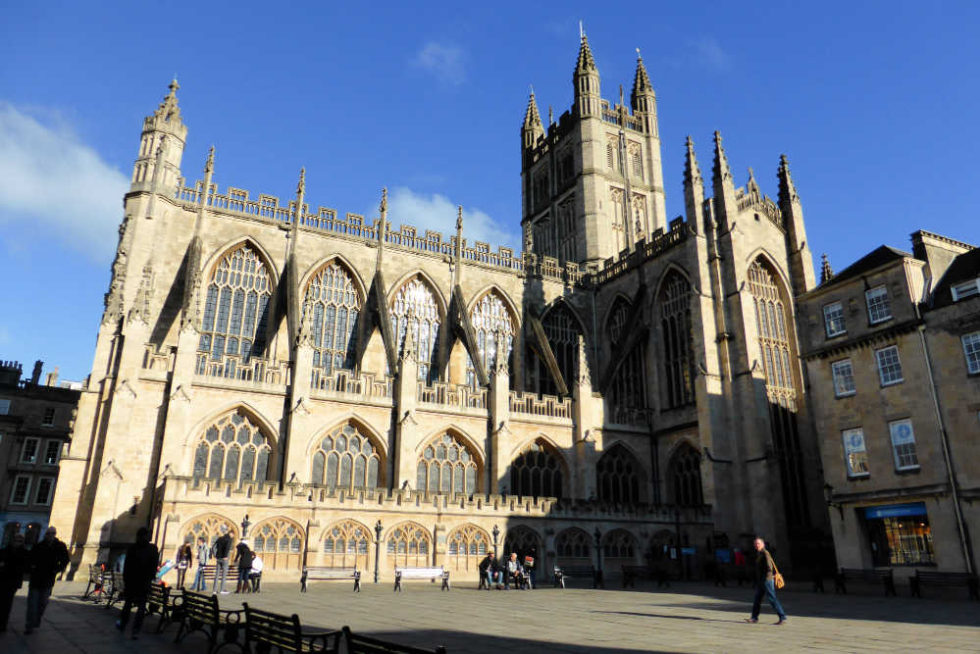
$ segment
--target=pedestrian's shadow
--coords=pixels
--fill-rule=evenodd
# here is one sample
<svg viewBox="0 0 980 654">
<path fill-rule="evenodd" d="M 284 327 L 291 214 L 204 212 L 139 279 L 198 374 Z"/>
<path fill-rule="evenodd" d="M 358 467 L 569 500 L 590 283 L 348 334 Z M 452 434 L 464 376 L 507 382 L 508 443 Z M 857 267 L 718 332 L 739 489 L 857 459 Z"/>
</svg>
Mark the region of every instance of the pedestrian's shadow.
<svg viewBox="0 0 980 654">
<path fill-rule="evenodd" d="M 645 613 L 625 611 L 592 611 L 593 613 L 602 614 L 613 614 L 633 616 L 643 617 L 698 621 L 705 622 L 715 622 L 730 623 L 734 620 L 726 620 L 710 618 L 706 618 L 695 616 L 673 615 L 654 613 Z"/>
</svg>

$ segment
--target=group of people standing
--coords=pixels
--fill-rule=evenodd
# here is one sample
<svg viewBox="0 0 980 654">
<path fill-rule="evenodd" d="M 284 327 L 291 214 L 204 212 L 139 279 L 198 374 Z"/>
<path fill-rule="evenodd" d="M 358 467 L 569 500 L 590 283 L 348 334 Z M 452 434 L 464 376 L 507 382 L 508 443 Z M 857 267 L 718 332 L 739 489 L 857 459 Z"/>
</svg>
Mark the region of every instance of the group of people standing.
<svg viewBox="0 0 980 654">
<path fill-rule="evenodd" d="M 24 634 L 30 634 L 41 625 L 41 620 L 46 608 L 57 576 L 65 570 L 69 562 L 67 546 L 56 537 L 57 532 L 54 527 L 49 527 L 41 540 L 28 550 L 25 546 L 25 538 L 23 534 L 15 534 L 8 545 L 0 551 L 0 632 L 6 632 L 14 596 L 22 586 L 25 576 L 29 578 L 28 587 L 27 608 Z"/>
<path fill-rule="evenodd" d="M 494 586 L 498 589 L 508 590 L 511 585 L 518 589 L 531 589 L 535 586 L 534 559 L 531 555 L 525 556 L 523 562 L 519 558 L 517 552 L 512 552 L 505 562 L 498 561 L 494 553 L 490 551 L 479 565 L 481 581 L 485 582 L 488 591 Z"/>
<path fill-rule="evenodd" d="M 205 571 L 213 560 L 215 573 L 211 592 L 226 594 L 225 586 L 230 566 L 235 566 L 236 593 L 258 592 L 264 564 L 260 556 L 251 549 L 247 539 L 242 539 L 234 548 L 234 556 L 232 560 L 232 536 L 226 532 L 209 546 L 203 536 L 197 539 L 196 553 L 192 548 L 190 543 L 185 543 L 179 547 L 176 555 L 177 587 L 184 588 L 186 573 L 193 565 L 195 558 L 197 563 L 196 572 L 191 588 L 195 591 L 204 591 L 206 586 Z"/>
</svg>

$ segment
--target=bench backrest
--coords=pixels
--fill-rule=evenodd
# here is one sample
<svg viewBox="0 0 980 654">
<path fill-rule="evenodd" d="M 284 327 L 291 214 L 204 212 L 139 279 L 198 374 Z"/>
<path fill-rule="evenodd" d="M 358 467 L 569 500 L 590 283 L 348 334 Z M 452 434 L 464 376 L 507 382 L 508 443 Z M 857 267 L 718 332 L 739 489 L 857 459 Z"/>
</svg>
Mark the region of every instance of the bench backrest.
<svg viewBox="0 0 980 654">
<path fill-rule="evenodd" d="M 101 583 L 103 578 L 103 571 L 101 565 L 97 564 L 89 564 L 89 580 L 94 583 Z"/>
<path fill-rule="evenodd" d="M 217 596 L 213 595 L 208 596 L 203 594 L 185 590 L 183 594 L 183 600 L 182 609 L 188 618 L 208 624 L 217 624 L 220 620 L 219 608 Z"/>
<path fill-rule="evenodd" d="M 246 617 L 246 642 L 253 643 L 262 643 L 277 647 L 281 650 L 302 652 L 302 639 L 300 621 L 298 615 L 294 614 L 290 616 L 274 613 L 253 608 L 244 602 L 244 609 Z"/>
<path fill-rule="evenodd" d="M 199 566 L 202 576 L 202 580 L 214 580 L 216 573 L 216 564 L 207 564 L 203 566 Z"/>
<path fill-rule="evenodd" d="M 150 604 L 165 606 L 168 601 L 170 590 L 170 588 L 158 583 L 151 583 L 149 589 L 147 598 Z"/>
<path fill-rule="evenodd" d="M 921 579 L 932 581 L 963 581 L 976 579 L 977 575 L 964 572 L 953 572 L 927 571 L 915 570 L 915 576 Z"/>
<path fill-rule="evenodd" d="M 303 569 L 303 573 L 309 578 L 319 578 L 323 579 L 334 578 L 340 579 L 353 577 L 357 571 L 357 567 L 341 567 L 319 566 L 309 566 Z"/>
<path fill-rule="evenodd" d="M 446 573 L 443 566 L 437 567 L 417 567 L 395 568 L 396 575 L 400 575 L 402 579 L 429 579 L 441 577 Z"/>
<path fill-rule="evenodd" d="M 353 634 L 348 626 L 343 626 L 343 635 L 347 648 L 348 654 L 446 654 L 446 647 L 439 646 L 433 650 L 418 648 L 366 636 Z"/>
<path fill-rule="evenodd" d="M 556 573 L 559 572 L 566 576 L 586 574 L 590 575 L 594 573 L 594 566 L 555 566 Z"/>
</svg>

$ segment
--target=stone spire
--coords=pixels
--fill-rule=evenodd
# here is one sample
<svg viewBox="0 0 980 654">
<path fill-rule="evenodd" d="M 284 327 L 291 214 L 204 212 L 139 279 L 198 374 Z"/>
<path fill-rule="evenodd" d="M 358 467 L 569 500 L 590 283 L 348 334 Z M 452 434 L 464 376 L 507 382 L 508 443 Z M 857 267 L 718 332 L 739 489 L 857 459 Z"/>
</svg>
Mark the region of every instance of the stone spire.
<svg viewBox="0 0 980 654">
<path fill-rule="evenodd" d="M 148 191 L 169 194 L 173 190 L 180 175 L 180 166 L 187 133 L 187 129 L 182 120 L 176 93 L 179 87 L 175 78 L 169 85 L 169 91 L 153 114 L 144 118 L 139 152 L 133 171 L 131 191 Z M 167 145 L 161 166 L 155 159 L 161 145 L 166 140 Z"/>
<path fill-rule="evenodd" d="M 788 161 L 786 155 L 781 155 L 777 175 L 779 186 L 778 203 L 785 232 L 790 268 L 790 275 L 794 294 L 799 295 L 816 287 L 816 279 L 811 252 L 807 240 L 802 206 L 790 173 Z"/>
<path fill-rule="evenodd" d="M 714 135 L 714 157 L 712 173 L 712 186 L 716 220 L 720 224 L 730 225 L 735 219 L 738 210 L 733 178 L 722 143 L 720 132 L 716 131 Z"/>
<path fill-rule="evenodd" d="M 690 135 L 686 137 L 686 152 L 684 174 L 684 181 L 685 189 L 699 185 L 703 185 L 703 181 L 701 173 L 696 157 L 693 140 Z"/>
<path fill-rule="evenodd" d="M 781 206 L 784 202 L 798 202 L 799 198 L 792 179 L 787 158 L 785 154 L 780 155 L 780 162 L 777 175 L 779 182 L 779 202 Z"/>
<path fill-rule="evenodd" d="M 574 110 L 576 115 L 580 117 L 589 116 L 599 116 L 601 109 L 600 82 L 599 72 L 589 46 L 588 40 L 584 32 L 582 33 L 579 53 L 573 79 L 575 90 L 575 99 Z"/>
<path fill-rule="evenodd" d="M 180 87 L 175 76 L 168 87 L 169 91 L 159 106 L 154 115 L 155 117 L 160 118 L 167 122 L 177 122 L 181 121 L 181 116 L 177 98 L 176 92 Z"/>
<path fill-rule="evenodd" d="M 654 91 L 642 58 L 637 48 L 637 63 L 631 97 L 631 103 L 634 109 L 637 109 L 637 99 L 644 95 L 653 95 Z"/>
<path fill-rule="evenodd" d="M 544 135 L 544 130 L 538 109 L 534 92 L 532 86 L 524 119 L 521 130 L 522 142 L 525 149 L 530 149 L 536 144 L 539 138 Z"/>
<path fill-rule="evenodd" d="M 761 191 L 754 177 L 754 170 L 749 166 L 748 171 L 749 177 L 746 186 L 746 192 L 757 201 L 761 198 Z"/>
<path fill-rule="evenodd" d="M 686 213 L 688 222 L 700 228 L 700 218 L 704 201 L 704 184 L 701 172 L 697 161 L 692 138 L 688 136 L 686 140 L 686 153 L 683 179 L 684 183 L 684 193 Z"/>
<path fill-rule="evenodd" d="M 456 233 L 455 258 L 453 272 L 453 289 L 460 283 L 461 276 L 463 240 L 462 236 L 463 226 L 463 208 L 459 204 L 457 208 Z"/>
<path fill-rule="evenodd" d="M 821 267 L 820 285 L 825 284 L 833 278 L 834 274 L 830 264 L 826 253 L 823 253 L 821 257 L 822 262 Z"/>
<path fill-rule="evenodd" d="M 716 184 L 720 182 L 731 182 L 732 176 L 722 142 L 722 138 L 719 131 L 714 131 L 714 146 L 713 179 Z"/>
</svg>

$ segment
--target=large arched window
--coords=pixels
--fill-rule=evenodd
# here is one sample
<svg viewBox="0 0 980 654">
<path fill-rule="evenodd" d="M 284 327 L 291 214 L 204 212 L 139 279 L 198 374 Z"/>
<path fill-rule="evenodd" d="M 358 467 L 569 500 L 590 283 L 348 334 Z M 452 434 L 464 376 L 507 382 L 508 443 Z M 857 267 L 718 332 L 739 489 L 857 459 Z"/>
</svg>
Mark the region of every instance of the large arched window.
<svg viewBox="0 0 980 654">
<path fill-rule="evenodd" d="M 630 409 L 642 409 L 646 407 L 646 399 L 643 343 L 636 343 L 625 355 L 615 372 L 611 382 L 610 394 L 613 413 L 611 422 L 626 423 L 633 421 Z M 628 337 L 627 323 L 632 307 L 623 297 L 617 297 L 607 323 L 607 333 L 609 334 L 612 352 L 616 352 L 621 341 Z"/>
<path fill-rule="evenodd" d="M 470 495 L 477 491 L 477 479 L 478 473 L 477 456 L 462 440 L 449 432 L 437 438 L 425 447 L 417 463 L 417 490 L 432 493 L 463 493 Z"/>
<path fill-rule="evenodd" d="M 431 564 L 430 555 L 432 548 L 431 534 L 419 524 L 412 522 L 406 522 L 396 526 L 388 533 L 386 550 L 388 555 L 388 563 L 397 566 L 425 566 Z"/>
<path fill-rule="evenodd" d="M 242 360 L 247 360 L 254 351 L 261 351 L 264 347 L 264 339 L 273 284 L 271 275 L 262 259 L 254 249 L 247 244 L 242 244 L 225 254 L 217 264 L 208 285 L 202 323 L 199 350 L 210 354 L 212 359 L 220 359 L 224 354 L 241 356 Z"/>
<path fill-rule="evenodd" d="M 338 368 L 350 369 L 353 365 L 354 347 L 354 329 L 361 307 L 361 300 L 352 276 L 347 269 L 334 260 L 323 267 L 315 274 L 307 287 L 303 311 L 313 311 L 310 321 L 314 351 L 313 367 L 321 369 L 327 374 Z"/>
<path fill-rule="evenodd" d="M 301 527 L 290 520 L 283 518 L 274 518 L 261 523 L 250 533 L 253 539 L 252 548 L 255 552 L 261 554 L 266 567 L 274 569 L 297 569 L 300 563 L 305 535 Z"/>
<path fill-rule="evenodd" d="M 328 527 L 323 531 L 321 564 L 333 567 L 356 567 L 360 569 L 365 569 L 368 562 L 369 547 L 371 540 L 370 532 L 365 526 L 352 520 L 344 520 Z"/>
<path fill-rule="evenodd" d="M 212 423 L 204 431 L 196 449 L 192 475 L 194 479 L 210 479 L 243 483 L 251 481 L 265 481 L 268 477 L 271 448 L 270 440 L 243 410 L 239 410 L 226 414 Z"/>
<path fill-rule="evenodd" d="M 773 272 L 765 265 L 761 259 L 757 259 L 748 269 L 749 291 L 753 297 L 761 359 L 765 373 L 767 385 L 771 391 L 780 391 L 792 394 L 795 386 L 791 370 L 790 357 L 790 346 L 785 307 Z"/>
<path fill-rule="evenodd" d="M 476 569 L 482 559 L 492 548 L 489 535 L 483 529 L 471 524 L 465 524 L 452 531 L 447 538 L 447 553 L 450 569 L 459 571 Z"/>
<path fill-rule="evenodd" d="M 636 540 L 628 531 L 621 529 L 616 529 L 605 534 L 602 538 L 603 552 L 606 559 L 631 559 L 635 558 L 636 546 Z"/>
<path fill-rule="evenodd" d="M 233 540 L 237 540 L 238 529 L 232 521 L 224 517 L 216 515 L 205 515 L 192 520 L 185 528 L 183 542 L 196 543 L 198 538 L 204 537 L 206 544 L 210 545 L 214 543 L 216 539 L 226 533 L 230 534 Z"/>
<path fill-rule="evenodd" d="M 690 444 L 685 442 L 677 448 L 671 458 L 668 470 L 668 479 L 672 492 L 674 504 L 682 506 L 695 506 L 703 504 L 700 468 L 701 457 L 698 451 Z"/>
<path fill-rule="evenodd" d="M 616 445 L 602 456 L 597 464 L 598 497 L 601 501 L 623 504 L 635 504 L 640 501 L 641 473 L 641 468 L 633 455 L 621 445 Z"/>
<path fill-rule="evenodd" d="M 410 330 L 414 335 L 414 347 L 418 360 L 419 379 L 428 380 L 434 367 L 437 352 L 439 328 L 442 320 L 435 294 L 429 286 L 419 277 L 415 277 L 406 283 L 396 292 L 390 308 L 392 325 L 399 353 L 404 349 L 406 337 Z"/>
<path fill-rule="evenodd" d="M 661 323 L 661 334 L 663 346 L 663 367 L 664 373 L 663 396 L 664 408 L 676 408 L 693 402 L 693 359 L 691 351 L 690 283 L 681 275 L 674 270 L 662 285 L 659 300 Z"/>
<path fill-rule="evenodd" d="M 549 447 L 540 442 L 534 442 L 524 449 L 518 457 L 511 463 L 511 485 L 510 492 L 515 495 L 524 496 L 562 497 L 563 472 L 561 463 L 556 453 Z"/>
<path fill-rule="evenodd" d="M 488 292 L 473 307 L 470 313 L 470 317 L 475 333 L 477 345 L 484 369 L 489 376 L 499 358 L 505 361 L 509 360 L 512 348 L 515 331 L 515 322 L 502 298 L 495 292 Z M 468 361 L 467 372 L 467 384 L 472 387 L 476 384 L 475 371 L 471 361 Z M 497 334 L 500 333 L 505 350 L 498 353 Z"/>
<path fill-rule="evenodd" d="M 508 529 L 504 543 L 504 547 L 503 551 L 506 556 L 513 552 L 519 554 L 519 559 L 523 560 L 523 556 L 537 556 L 541 544 L 541 540 L 538 534 L 531 528 L 524 526 L 518 526 L 513 528 Z"/>
<path fill-rule="evenodd" d="M 571 311 L 564 303 L 560 302 L 548 312 L 542 321 L 543 328 L 553 354 L 569 391 L 577 373 L 578 339 L 582 332 L 579 323 Z M 539 393 L 556 395 L 558 389 L 544 361 L 540 357 L 536 357 L 531 382 L 531 389 Z"/>
<path fill-rule="evenodd" d="M 573 528 L 560 532 L 555 539 L 555 549 L 557 557 L 561 559 L 577 558 L 582 559 L 587 559 L 591 557 L 592 538 L 584 531 L 577 528 Z"/>
<path fill-rule="evenodd" d="M 370 438 L 362 433 L 354 423 L 349 422 L 334 429 L 322 438 L 313 454 L 311 480 L 313 484 L 349 491 L 356 489 L 376 489 L 382 481 L 382 466 L 380 450 Z"/>
</svg>

